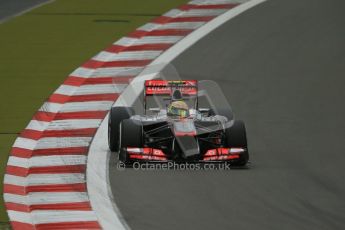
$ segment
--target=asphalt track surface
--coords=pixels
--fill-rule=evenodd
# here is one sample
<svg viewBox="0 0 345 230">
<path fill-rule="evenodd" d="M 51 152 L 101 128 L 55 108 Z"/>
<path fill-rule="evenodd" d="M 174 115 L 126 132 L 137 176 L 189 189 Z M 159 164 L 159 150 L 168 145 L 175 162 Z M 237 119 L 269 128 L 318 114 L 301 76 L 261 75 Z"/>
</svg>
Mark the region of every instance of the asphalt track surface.
<svg viewBox="0 0 345 230">
<path fill-rule="evenodd" d="M 231 20 L 197 43 L 177 58 L 173 63 L 184 78 L 211 79 L 216 81 L 220 84 L 229 100 L 237 117 L 246 121 L 252 163 L 250 170 L 209 171 L 137 171 L 130 169 L 119 171 L 115 169 L 113 158 L 110 169 L 111 186 L 114 198 L 126 221 L 132 229 L 315 229 L 345 229 L 345 185 L 344 181 L 345 143 L 345 109 L 344 105 L 345 91 L 345 26 L 344 1 L 300 0 L 272 0 L 255 7 Z"/>
<path fill-rule="evenodd" d="M 5 21 L 10 18 L 36 6 L 43 3 L 50 1 L 48 0 L 0 0 L 0 22 Z"/>
</svg>

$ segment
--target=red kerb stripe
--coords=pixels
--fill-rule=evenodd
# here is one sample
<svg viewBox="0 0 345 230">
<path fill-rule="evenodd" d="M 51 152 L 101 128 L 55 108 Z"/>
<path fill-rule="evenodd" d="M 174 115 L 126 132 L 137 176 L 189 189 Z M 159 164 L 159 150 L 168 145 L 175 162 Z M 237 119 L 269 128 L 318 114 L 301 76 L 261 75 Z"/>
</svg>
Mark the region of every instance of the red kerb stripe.
<svg viewBox="0 0 345 230">
<path fill-rule="evenodd" d="M 92 60 L 90 60 L 83 65 L 83 67 L 87 68 L 91 68 L 93 69 L 103 67 L 139 67 L 144 66 L 150 63 L 153 60 L 135 60 L 117 61 L 111 61 L 107 62 Z"/>
<path fill-rule="evenodd" d="M 49 122 L 53 120 L 53 119 L 56 114 L 57 113 L 45 112 L 39 111 L 35 113 L 32 119 L 32 120 L 45 121 Z"/>
<path fill-rule="evenodd" d="M 42 131 L 32 130 L 26 129 L 22 131 L 19 136 L 23 138 L 26 138 L 36 140 L 40 139 L 41 135 L 42 135 Z"/>
<path fill-rule="evenodd" d="M 134 76 L 127 76 L 109 77 L 105 77 L 89 78 L 85 78 L 79 77 L 71 76 L 63 83 L 66 85 L 76 86 L 85 85 L 105 84 L 127 84 L 132 80 Z"/>
<path fill-rule="evenodd" d="M 87 230 L 96 229 L 102 229 L 98 222 L 96 221 L 82 221 L 78 222 L 68 222 L 50 223 L 40 224 L 36 224 L 36 230 L 72 230 L 70 229 L 77 230 L 82 230 L 89 229 Z"/>
<path fill-rule="evenodd" d="M 131 37 L 140 38 L 144 36 L 184 36 L 188 34 L 194 30 L 184 29 L 165 29 L 163 30 L 159 30 L 147 31 L 137 30 L 129 34 L 128 37 Z"/>
<path fill-rule="evenodd" d="M 167 23 L 180 22 L 206 22 L 211 20 L 216 17 L 214 16 L 204 16 L 186 17 L 178 17 L 174 18 L 163 16 L 162 16 L 153 20 L 152 22 L 157 23 L 163 24 Z"/>
<path fill-rule="evenodd" d="M 73 165 L 53 166 L 37 167 L 27 168 L 15 166 L 8 165 L 6 168 L 6 174 L 7 174 L 24 177 L 30 174 L 48 174 L 69 173 L 85 173 L 86 167 L 85 165 Z"/>
<path fill-rule="evenodd" d="M 28 205 L 16 203 L 8 202 L 5 203 L 7 210 L 11 210 L 23 212 L 30 212 L 34 210 L 70 210 L 87 211 L 92 210 L 92 209 L 89 202 L 83 202 L 63 203 L 43 204 Z"/>
<path fill-rule="evenodd" d="M 57 120 L 76 119 L 103 119 L 106 115 L 108 111 L 93 111 L 77 112 L 73 112 L 55 113 L 39 111 L 34 115 L 33 120 L 43 121 L 47 121 L 49 122 L 53 120 Z"/>
<path fill-rule="evenodd" d="M 58 94 L 54 94 L 50 97 L 48 101 L 50 102 L 57 103 L 76 102 L 98 101 L 113 101 L 117 99 L 119 95 L 118 93 L 109 93 L 107 94 L 98 94 L 80 95 L 76 95 L 70 96 Z"/>
<path fill-rule="evenodd" d="M 13 229 L 28 230 L 72 230 L 70 229 L 79 230 L 87 230 L 85 229 L 92 230 L 100 230 L 102 229 L 98 222 L 96 221 L 89 221 L 69 222 L 48 223 L 32 225 L 25 223 L 15 221 L 11 221 L 11 225 Z"/>
<path fill-rule="evenodd" d="M 162 43 L 159 43 L 155 44 L 149 44 L 137 45 L 123 46 L 117 45 L 113 45 L 107 48 L 106 51 L 109 52 L 115 53 L 129 51 L 136 51 L 155 50 L 161 50 L 163 51 L 171 47 L 172 44 Z"/>
<path fill-rule="evenodd" d="M 37 230 L 34 225 L 28 224 L 29 223 L 24 223 L 16 221 L 10 221 L 12 228 L 12 229 L 17 230 Z"/>
<path fill-rule="evenodd" d="M 82 129 L 60 130 L 49 130 L 41 131 L 26 129 L 21 132 L 20 137 L 36 140 L 38 140 L 42 138 L 53 137 L 89 137 L 93 136 L 97 129 L 98 128 L 84 128 Z"/>
<path fill-rule="evenodd" d="M 106 115 L 108 111 L 88 111 L 84 112 L 71 112 L 61 113 L 57 113 L 54 119 L 55 120 L 75 119 L 103 119 Z"/>
<path fill-rule="evenodd" d="M 35 156 L 40 156 L 59 155 L 83 155 L 87 154 L 88 151 L 88 147 L 78 147 L 60 148 L 40 149 L 31 150 L 22 148 L 14 147 L 11 150 L 11 155 L 13 156 L 25 158 L 29 158 Z"/>
<path fill-rule="evenodd" d="M 42 137 L 89 137 L 94 135 L 94 134 L 97 130 L 97 128 L 82 128 L 84 129 L 80 129 L 62 130 L 48 130 L 44 131 Z"/>
<path fill-rule="evenodd" d="M 185 11 L 193 9 L 230 9 L 240 4 L 232 3 L 233 4 L 229 3 L 231 4 L 218 4 L 200 5 L 188 4 L 180 6 L 179 9 L 181 10 L 185 10 Z"/>
<path fill-rule="evenodd" d="M 4 184 L 4 193 L 8 193 L 20 195 L 27 195 L 28 193 L 35 192 L 85 192 L 86 190 L 86 184 L 84 183 L 76 183 L 74 184 L 51 184 L 43 185 L 25 186 L 21 186 L 9 184 Z"/>
</svg>

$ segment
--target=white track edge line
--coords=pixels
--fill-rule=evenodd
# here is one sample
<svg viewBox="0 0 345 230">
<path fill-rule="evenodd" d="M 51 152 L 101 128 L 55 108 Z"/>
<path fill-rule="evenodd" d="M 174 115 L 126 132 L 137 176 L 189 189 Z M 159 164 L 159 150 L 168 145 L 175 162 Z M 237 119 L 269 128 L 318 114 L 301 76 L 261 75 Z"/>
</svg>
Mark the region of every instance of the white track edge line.
<svg viewBox="0 0 345 230">
<path fill-rule="evenodd" d="M 87 179 L 87 188 L 91 205 L 97 216 L 100 224 L 104 229 L 130 229 L 130 228 L 125 221 L 112 196 L 111 189 L 109 186 L 109 175 L 108 164 L 110 156 L 107 145 L 107 115 L 98 129 L 94 137 L 90 146 L 88 156 L 86 177 Z M 251 0 L 228 11 L 205 24 L 188 35 L 162 54 L 150 64 L 150 66 L 160 63 L 169 63 L 180 54 L 199 40 L 226 22 L 249 9 L 257 5 L 266 1 L 267 0 Z M 133 82 L 137 80 L 141 81 L 147 78 L 153 78 L 150 76 L 140 74 Z M 120 98 L 125 95 L 127 90 L 125 90 L 116 102 L 115 105 L 121 102 Z M 140 90 L 135 92 L 139 95 Z"/>
</svg>

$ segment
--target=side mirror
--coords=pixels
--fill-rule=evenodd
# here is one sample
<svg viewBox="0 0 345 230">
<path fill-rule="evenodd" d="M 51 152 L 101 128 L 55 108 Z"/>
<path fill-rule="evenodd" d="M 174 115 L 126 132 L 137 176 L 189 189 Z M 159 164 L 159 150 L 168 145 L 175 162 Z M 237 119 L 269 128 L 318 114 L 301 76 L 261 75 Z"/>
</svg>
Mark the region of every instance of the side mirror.
<svg viewBox="0 0 345 230">
<path fill-rule="evenodd" d="M 160 108 L 158 107 L 156 108 L 149 108 L 149 111 L 155 113 L 159 113 L 160 112 Z"/>
<path fill-rule="evenodd" d="M 210 112 L 210 109 L 208 108 L 199 108 L 198 111 L 204 116 L 208 116 Z"/>
<path fill-rule="evenodd" d="M 210 112 L 210 109 L 208 108 L 200 108 L 197 110 L 201 113 L 206 113 Z"/>
</svg>

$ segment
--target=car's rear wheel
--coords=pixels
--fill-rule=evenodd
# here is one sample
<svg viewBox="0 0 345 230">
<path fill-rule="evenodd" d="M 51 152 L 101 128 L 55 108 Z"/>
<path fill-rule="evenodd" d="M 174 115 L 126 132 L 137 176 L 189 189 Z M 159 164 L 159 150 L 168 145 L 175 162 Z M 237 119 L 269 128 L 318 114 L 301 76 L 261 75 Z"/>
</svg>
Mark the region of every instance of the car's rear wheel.
<svg viewBox="0 0 345 230">
<path fill-rule="evenodd" d="M 121 121 L 120 136 L 120 149 L 119 160 L 124 163 L 126 164 L 130 163 L 130 159 L 129 159 L 127 151 L 127 147 L 140 148 L 142 148 L 143 144 L 143 134 L 141 122 L 128 119 Z"/>
<path fill-rule="evenodd" d="M 114 152 L 118 152 L 119 150 L 119 141 L 120 137 L 119 133 L 120 127 L 122 120 L 127 119 L 134 115 L 134 111 L 132 108 L 128 107 L 112 107 L 109 115 L 108 124 L 108 141 L 109 149 Z"/>
<path fill-rule="evenodd" d="M 226 143 L 228 147 L 233 148 L 244 148 L 245 152 L 241 153 L 239 159 L 232 162 L 231 165 L 236 166 L 242 166 L 246 165 L 249 159 L 249 155 L 248 151 L 247 142 L 246 131 L 244 122 L 240 120 L 234 120 L 234 121 L 233 125 L 225 130 L 226 136 Z"/>
</svg>

